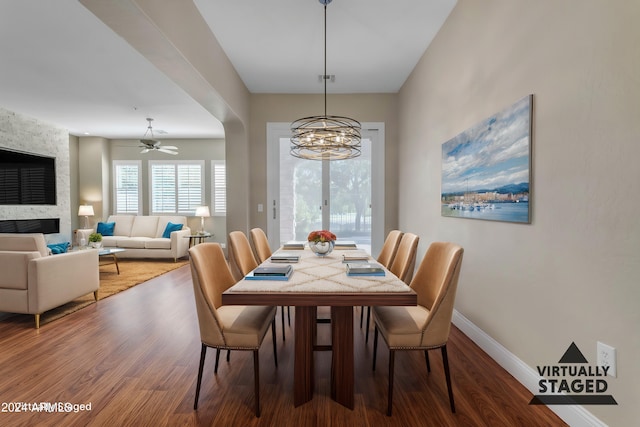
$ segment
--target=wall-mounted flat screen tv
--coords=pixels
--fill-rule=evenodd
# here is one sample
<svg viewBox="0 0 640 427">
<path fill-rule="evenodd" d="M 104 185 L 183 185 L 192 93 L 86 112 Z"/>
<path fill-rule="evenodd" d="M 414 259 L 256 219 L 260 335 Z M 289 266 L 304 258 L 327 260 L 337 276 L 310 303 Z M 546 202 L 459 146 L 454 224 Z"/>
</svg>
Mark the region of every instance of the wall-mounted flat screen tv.
<svg viewBox="0 0 640 427">
<path fill-rule="evenodd" d="M 0 205 L 56 205 L 56 183 L 55 162 L 54 158 L 0 148 Z"/>
</svg>

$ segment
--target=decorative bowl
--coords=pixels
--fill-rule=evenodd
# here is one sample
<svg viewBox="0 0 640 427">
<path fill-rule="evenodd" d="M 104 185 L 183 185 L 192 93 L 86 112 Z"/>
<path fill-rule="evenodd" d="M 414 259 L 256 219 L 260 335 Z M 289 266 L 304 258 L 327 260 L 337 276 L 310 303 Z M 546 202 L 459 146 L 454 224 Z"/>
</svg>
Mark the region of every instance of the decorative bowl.
<svg viewBox="0 0 640 427">
<path fill-rule="evenodd" d="M 318 256 L 325 256 L 329 254 L 333 251 L 334 247 L 334 241 L 323 241 L 325 242 L 320 241 L 316 242 L 312 241 L 308 241 L 309 247 L 314 254 Z"/>
</svg>

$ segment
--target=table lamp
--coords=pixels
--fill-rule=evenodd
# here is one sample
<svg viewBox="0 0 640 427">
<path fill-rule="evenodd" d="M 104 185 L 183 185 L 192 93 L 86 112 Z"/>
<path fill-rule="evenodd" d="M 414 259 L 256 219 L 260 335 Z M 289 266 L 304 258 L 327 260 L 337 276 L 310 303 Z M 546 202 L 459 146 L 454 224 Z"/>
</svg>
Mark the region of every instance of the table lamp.
<svg viewBox="0 0 640 427">
<path fill-rule="evenodd" d="M 84 229 L 89 228 L 89 222 L 88 217 L 90 216 L 94 216 L 94 211 L 92 205 L 80 205 L 79 207 L 78 216 L 84 216 L 85 220 Z"/>
<path fill-rule="evenodd" d="M 200 234 L 205 234 L 204 225 L 204 218 L 206 217 L 210 217 L 210 213 L 209 208 L 208 206 L 201 206 L 196 208 L 195 215 L 201 217 L 201 227 Z"/>
</svg>

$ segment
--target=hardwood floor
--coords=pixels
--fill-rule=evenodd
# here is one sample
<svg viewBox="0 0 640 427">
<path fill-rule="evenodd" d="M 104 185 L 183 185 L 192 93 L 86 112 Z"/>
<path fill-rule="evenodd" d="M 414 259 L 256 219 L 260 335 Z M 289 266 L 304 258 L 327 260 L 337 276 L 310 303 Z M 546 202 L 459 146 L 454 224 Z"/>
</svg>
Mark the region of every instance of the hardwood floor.
<svg viewBox="0 0 640 427">
<path fill-rule="evenodd" d="M 316 378 L 314 400 L 297 408 L 293 407 L 293 335 L 290 330 L 284 343 L 278 327 L 278 369 L 274 367 L 270 332 L 260 351 L 260 383 L 262 418 L 254 417 L 252 352 L 232 352 L 229 364 L 222 356 L 217 376 L 213 372 L 215 351 L 208 350 L 198 411 L 192 411 L 200 349 L 200 342 L 189 268 L 185 266 L 78 311 L 34 330 L 32 316 L 0 316 L 0 402 L 5 410 L 10 402 L 68 402 L 72 404 L 91 404 L 91 410 L 73 413 L 0 412 L 0 426 L 210 426 L 491 426 L 561 426 L 565 424 L 545 406 L 528 406 L 531 394 L 457 329 L 453 327 L 448 348 L 457 413 L 451 415 L 439 350 L 430 353 L 431 373 L 427 375 L 423 352 L 399 352 L 396 357 L 393 417 L 386 417 L 388 351 L 383 341 L 379 343 L 377 369 L 372 373 L 372 340 L 365 346 L 364 333 L 355 321 L 355 348 L 356 374 L 354 411 L 348 410 L 330 399 L 330 374 L 331 352 L 315 353 Z M 318 324 L 319 344 L 326 343 L 330 337 L 330 324 Z"/>
</svg>

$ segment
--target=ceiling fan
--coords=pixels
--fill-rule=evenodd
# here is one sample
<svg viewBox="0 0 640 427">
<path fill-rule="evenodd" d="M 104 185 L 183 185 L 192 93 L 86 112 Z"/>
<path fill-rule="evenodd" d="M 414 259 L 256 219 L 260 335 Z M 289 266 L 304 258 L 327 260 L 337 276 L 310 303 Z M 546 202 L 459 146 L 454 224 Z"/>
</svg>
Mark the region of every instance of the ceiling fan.
<svg viewBox="0 0 640 427">
<path fill-rule="evenodd" d="M 178 155 L 177 151 L 172 150 L 178 150 L 178 147 L 174 146 L 162 146 L 160 141 L 154 139 L 152 125 L 153 118 L 147 118 L 148 124 L 147 130 L 144 135 L 142 140 L 140 139 L 141 144 L 139 147 L 144 149 L 140 152 L 143 154 L 152 151 L 158 151 L 164 153 L 174 155 Z M 147 139 L 147 135 L 150 135 L 150 139 Z"/>
</svg>

